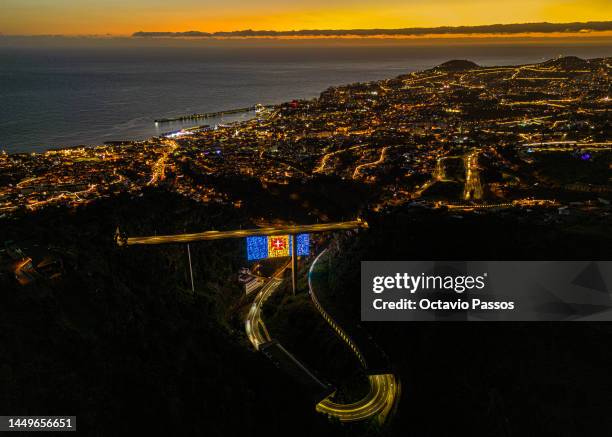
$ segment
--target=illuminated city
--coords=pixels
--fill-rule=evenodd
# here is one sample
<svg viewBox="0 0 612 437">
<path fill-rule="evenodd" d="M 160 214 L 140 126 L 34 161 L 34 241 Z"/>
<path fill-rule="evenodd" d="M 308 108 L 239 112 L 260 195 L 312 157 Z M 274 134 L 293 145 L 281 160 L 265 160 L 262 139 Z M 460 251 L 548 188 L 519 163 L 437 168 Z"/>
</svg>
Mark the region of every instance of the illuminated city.
<svg viewBox="0 0 612 437">
<path fill-rule="evenodd" d="M 437 207 L 472 209 L 538 206 L 560 208 L 574 201 L 576 211 L 607 207 L 606 202 L 581 204 L 579 193 L 609 193 L 609 159 L 612 146 L 609 129 L 611 59 L 584 60 L 570 57 L 515 67 L 480 67 L 468 61 L 452 61 L 432 69 L 378 82 L 360 83 L 326 89 L 317 99 L 291 102 L 259 110 L 249 122 L 193 128 L 145 141 L 58 150 L 37 154 L 0 155 L 3 178 L 0 194 L 0 214 L 6 216 L 58 205 L 76 206 L 123 192 L 138 196 L 145 188 L 159 185 L 200 202 L 229 204 L 239 208 L 250 200 L 214 181 L 219 178 L 240 178 L 244 181 L 257 181 L 264 189 L 304 182 L 327 174 L 377 187 L 377 193 L 365 206 L 375 211 L 415 201 Z M 556 159 L 569 159 L 578 169 L 582 161 L 597 162 L 601 173 L 591 175 L 593 180 L 568 181 L 547 175 L 547 166 Z"/>
<path fill-rule="evenodd" d="M 549 284 L 537 282 L 531 290 L 537 309 L 560 320 L 549 324 L 501 323 L 496 319 L 449 321 L 439 312 L 433 322 L 374 321 L 364 318 L 362 293 L 367 262 L 449 261 L 463 267 L 484 261 L 609 261 L 612 238 L 612 61 L 608 48 L 601 57 L 560 56 L 517 65 L 456 59 L 422 69 L 400 71 L 393 77 L 329 86 L 313 98 L 291 98 L 281 103 L 253 102 L 206 111 L 192 104 L 147 120 L 160 134 L 147 139 L 114 138 L 92 145 L 0 152 L 0 337 L 0 388 L 0 413 L 28 416 L 39 414 L 75 414 L 85 435 L 147 434 L 186 435 L 396 436 L 405 435 L 604 435 L 611 387 L 603 378 L 609 371 L 610 325 L 591 321 L 612 311 L 606 274 L 575 277 L 572 284 L 588 293 L 594 305 L 551 296 Z M 203 32 L 136 32 L 132 39 L 164 38 L 189 44 L 198 38 L 234 38 L 249 49 L 247 38 L 310 37 L 274 25 L 268 31 L 220 31 L 225 19 L 222 15 Z M 118 107 L 131 105 L 133 88 L 120 86 Z M 129 76 L 147 75 L 121 51 Z M 68 73 L 68 84 L 89 68 L 86 64 Z M 195 74 L 189 61 L 175 82 Z M 347 24 L 360 24 L 358 14 L 346 17 Z M 252 68 L 240 58 L 236 70 Z M 599 22 L 589 32 L 607 32 Z M 275 81 L 275 65 L 264 70 Z M 344 37 L 342 30 L 330 30 L 331 37 Z M 102 93 L 116 92 L 105 81 Z M 573 22 L 572 37 L 582 32 Z M 160 106 L 169 100 L 159 91 Z"/>
</svg>

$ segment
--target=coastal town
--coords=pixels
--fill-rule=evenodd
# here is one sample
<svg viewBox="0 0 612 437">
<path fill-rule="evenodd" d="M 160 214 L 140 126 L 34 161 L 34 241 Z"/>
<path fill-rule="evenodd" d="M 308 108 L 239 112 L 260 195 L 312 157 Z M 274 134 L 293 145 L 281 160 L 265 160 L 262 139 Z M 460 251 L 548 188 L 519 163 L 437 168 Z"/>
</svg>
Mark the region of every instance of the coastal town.
<svg viewBox="0 0 612 437">
<path fill-rule="evenodd" d="M 520 0 L 499 4 L 477 0 L 400 1 L 396 0 L 194 1 L 0 0 L 0 413 L 0 431 L 78 433 L 83 436 L 330 437 L 612 437 L 612 322 L 612 0 Z"/>
<path fill-rule="evenodd" d="M 609 290 L 599 269 L 612 247 L 612 129 L 610 125 L 612 58 L 561 57 L 535 64 L 485 67 L 467 60 L 452 60 L 424 71 L 409 72 L 393 78 L 329 87 L 314 98 L 204 112 L 186 106 L 185 115 L 151 114 L 157 136 L 142 140 L 124 138 L 102 144 L 52 149 L 38 153 L 0 153 L 0 278 L 6 355 L 11 365 L 0 366 L 0 380 L 7 382 L 7 405 L 34 412 L 56 404 L 79 417 L 80 430 L 137 406 L 139 417 L 170 414 L 171 427 L 187 418 L 186 434 L 205 434 L 225 416 L 232 426 L 246 416 L 244 431 L 222 426 L 212 435 L 246 434 L 255 423 L 264 434 L 305 428 L 305 435 L 403 435 L 427 409 L 414 414 L 415 399 L 444 400 L 455 406 L 469 399 L 479 411 L 497 411 L 483 433 L 520 434 L 490 423 L 510 424 L 509 417 L 523 417 L 524 408 L 548 417 L 523 371 L 538 368 L 528 356 L 541 352 L 537 378 L 547 374 L 546 394 L 567 375 L 566 351 L 581 347 L 602 352 L 611 332 L 589 322 L 574 324 L 591 328 L 569 337 L 566 321 L 609 319 Z M 364 318 L 364 268 L 371 260 L 391 267 L 390 259 L 417 266 L 417 278 L 439 278 L 439 286 L 418 289 L 431 316 L 426 323 L 380 322 Z M 491 291 L 505 281 L 492 266 L 477 260 L 522 261 L 550 274 L 552 280 L 527 282 L 495 298 Z M 561 323 L 508 324 L 522 287 L 544 319 Z M 554 259 L 585 264 L 582 271 L 553 274 Z M 491 271 L 488 293 L 468 295 L 467 280 L 483 281 Z M 408 299 L 377 300 L 389 310 L 411 311 Z M 522 410 L 510 411 L 490 403 L 494 398 L 519 399 Z M 583 399 L 584 380 L 574 377 L 577 396 L 567 401 L 572 406 Z M 446 375 L 450 356 L 466 374 Z M 561 294 L 565 280 L 585 302 Z M 435 416 L 415 433 L 429 435 Z M 468 321 L 487 321 L 487 335 Z M 531 276 L 512 267 L 513 277 Z M 608 369 L 597 355 L 590 361 Z M 558 355 L 551 354 L 550 344 L 558 344 Z M 477 424 L 463 410 L 460 417 Z"/>
<path fill-rule="evenodd" d="M 313 100 L 297 100 L 269 107 L 258 106 L 248 121 L 178 130 L 144 141 L 128 141 L 89 147 L 76 147 L 29 154 L 0 154 L 0 217 L 9 218 L 56 206 L 76 207 L 121 193 L 139 196 L 146 187 L 159 186 L 201 202 L 226 204 L 239 208 L 251 201 L 235 184 L 260 185 L 264 191 L 303 183 L 318 178 L 332 177 L 371 187 L 375 193 L 365 207 L 374 211 L 405 204 L 417 204 L 453 211 L 497 211 L 509 208 L 549 208 L 552 214 L 570 214 L 573 210 L 593 213 L 594 209 L 609 214 L 612 188 L 612 130 L 610 124 L 612 59 L 585 60 L 567 56 L 538 64 L 514 66 L 481 67 L 470 61 L 450 61 L 432 69 L 385 80 L 329 88 Z"/>
</svg>

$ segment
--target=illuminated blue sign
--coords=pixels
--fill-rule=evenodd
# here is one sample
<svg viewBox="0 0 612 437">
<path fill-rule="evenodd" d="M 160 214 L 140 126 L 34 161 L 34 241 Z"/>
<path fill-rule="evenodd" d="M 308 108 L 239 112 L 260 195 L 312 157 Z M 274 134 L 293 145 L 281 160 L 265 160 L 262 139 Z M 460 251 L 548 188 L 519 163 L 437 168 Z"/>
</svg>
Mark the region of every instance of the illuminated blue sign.
<svg viewBox="0 0 612 437">
<path fill-rule="evenodd" d="M 263 259 L 268 257 L 268 237 L 264 236 L 254 236 L 246 238 L 247 246 L 247 260 L 256 260 Z"/>
<path fill-rule="evenodd" d="M 298 234 L 296 239 L 297 247 L 297 256 L 308 256 L 310 253 L 310 241 L 309 234 Z M 292 248 L 291 241 L 290 243 L 290 254 Z"/>
<path fill-rule="evenodd" d="M 247 259 L 250 261 L 264 259 L 269 257 L 270 239 L 272 237 L 264 236 L 253 236 L 246 238 L 247 252 Z M 298 234 L 296 238 L 297 246 L 297 256 L 306 256 L 310 254 L 310 241 L 309 234 Z M 288 238 L 289 244 L 289 255 L 291 255 L 293 250 L 291 238 Z"/>
</svg>

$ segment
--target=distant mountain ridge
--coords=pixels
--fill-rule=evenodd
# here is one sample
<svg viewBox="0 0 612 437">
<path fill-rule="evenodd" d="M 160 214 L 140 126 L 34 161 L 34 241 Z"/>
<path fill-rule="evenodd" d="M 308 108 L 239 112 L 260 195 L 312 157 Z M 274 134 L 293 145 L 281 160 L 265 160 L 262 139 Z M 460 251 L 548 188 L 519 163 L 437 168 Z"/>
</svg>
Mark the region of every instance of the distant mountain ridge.
<svg viewBox="0 0 612 437">
<path fill-rule="evenodd" d="M 592 61 L 596 61 L 600 58 L 594 59 L 584 59 L 574 56 L 561 56 L 559 57 L 545 61 L 538 64 L 543 67 L 555 67 L 562 70 L 567 70 L 584 68 L 588 68 Z M 484 68 L 472 61 L 468 60 L 450 60 L 432 68 L 431 70 L 451 72 L 457 72 Z"/>
<path fill-rule="evenodd" d="M 449 71 L 461 71 L 480 68 L 480 66 L 474 62 L 467 60 L 450 60 L 436 67 L 436 69 L 440 70 Z"/>
<path fill-rule="evenodd" d="M 543 66 L 552 67 L 557 67 L 565 69 L 570 68 L 585 68 L 589 65 L 589 61 L 580 58 L 575 56 L 565 56 L 567 57 L 562 57 L 550 60 L 542 63 Z"/>
<path fill-rule="evenodd" d="M 472 26 L 446 26 L 430 28 L 421 27 L 390 29 L 313 29 L 278 31 L 270 30 L 256 30 L 222 31 L 210 33 L 192 30 L 184 32 L 149 32 L 143 31 L 135 32 L 132 36 L 138 38 L 164 37 L 169 38 L 203 38 L 226 37 L 292 37 L 315 36 L 319 37 L 368 36 L 420 36 L 436 34 L 508 34 L 531 33 L 566 33 L 612 31 L 612 21 L 593 21 L 591 22 L 556 23 L 541 22 L 537 23 L 499 24 Z"/>
</svg>

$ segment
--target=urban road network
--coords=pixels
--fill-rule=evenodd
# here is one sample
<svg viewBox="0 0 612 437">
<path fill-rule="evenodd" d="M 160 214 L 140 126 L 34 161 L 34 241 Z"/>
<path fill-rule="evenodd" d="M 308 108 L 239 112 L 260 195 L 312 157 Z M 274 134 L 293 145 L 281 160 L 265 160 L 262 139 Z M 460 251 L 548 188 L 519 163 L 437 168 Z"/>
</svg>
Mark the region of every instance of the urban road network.
<svg viewBox="0 0 612 437">
<path fill-rule="evenodd" d="M 375 418 L 382 424 L 399 400 L 400 383 L 392 373 L 368 375 L 369 391 L 363 398 L 351 403 L 341 403 L 333 401 L 333 393 L 316 404 L 317 411 L 344 422 L 352 422 Z M 198 233 L 142 237 L 124 237 L 117 230 L 116 243 L 121 246 L 171 244 L 254 236 L 294 235 L 301 233 L 311 233 L 368 228 L 367 222 L 359 219 L 353 221 L 308 225 L 293 225 L 229 231 L 210 231 Z M 262 306 L 283 282 L 283 272 L 292 265 L 294 284 L 296 275 L 296 264 L 294 256 L 293 261 L 289 260 L 271 276 L 255 297 L 245 319 L 245 328 L 247 336 L 256 351 L 273 342 L 262 317 Z M 309 269 L 308 278 L 309 294 L 314 305 L 322 316 L 334 331 L 356 356 L 362 367 L 367 370 L 366 360 L 356 344 L 321 305 L 314 290 L 312 278 L 314 269 L 322 256 L 328 250 L 324 250 L 315 259 Z M 314 380 L 320 381 L 302 365 L 297 363 L 301 370 Z"/>
<path fill-rule="evenodd" d="M 239 123 L 191 128 L 141 141 L 119 141 L 96 147 L 79 147 L 34 154 L 0 154 L 0 217 L 20 217 L 55 205 L 75 209 L 105 198 L 147 196 L 149 192 L 168 192 L 201 204 L 238 208 L 258 202 L 242 186 L 256 187 L 262 196 L 278 196 L 278 187 L 285 187 L 307 212 L 319 210 L 323 221 L 331 199 L 308 202 L 301 191 L 335 182 L 348 186 L 334 196 L 352 193 L 352 186 L 366 187 L 372 194 L 359 208 L 376 212 L 423 206 L 446 209 L 453 217 L 474 209 L 485 214 L 507 214 L 501 209 L 512 208 L 526 221 L 539 219 L 520 211 L 542 206 L 545 223 L 569 220 L 588 224 L 610 213 L 611 180 L 609 174 L 611 146 L 609 123 L 612 64 L 610 57 L 587 60 L 566 56 L 534 65 L 482 67 L 468 61 L 453 60 L 425 71 L 404 74 L 394 78 L 327 88 L 317 99 L 288 102 L 262 110 L 256 117 Z M 183 243 L 260 235 L 291 235 L 362 228 L 368 225 L 360 220 L 352 222 L 126 238 L 117 232 L 117 244 L 123 246 Z M 347 421 L 383 416 L 400 387 L 389 375 L 371 375 L 369 396 L 351 405 L 335 405 L 328 396 L 316 406 L 318 410 Z M 275 275 L 262 287 L 254 304 L 259 305 L 245 322 L 250 339 L 258 349 L 270 337 L 257 310 L 284 280 Z M 310 297 L 320 313 L 367 369 L 358 347 L 321 307 L 310 283 Z M 26 277 L 30 267 L 26 257 L 16 265 L 15 275 Z M 296 284 L 297 256 L 292 256 L 293 288 Z M 560 159 L 567 170 L 554 171 Z M 280 356 L 284 353 L 280 346 L 273 350 Z"/>
</svg>

